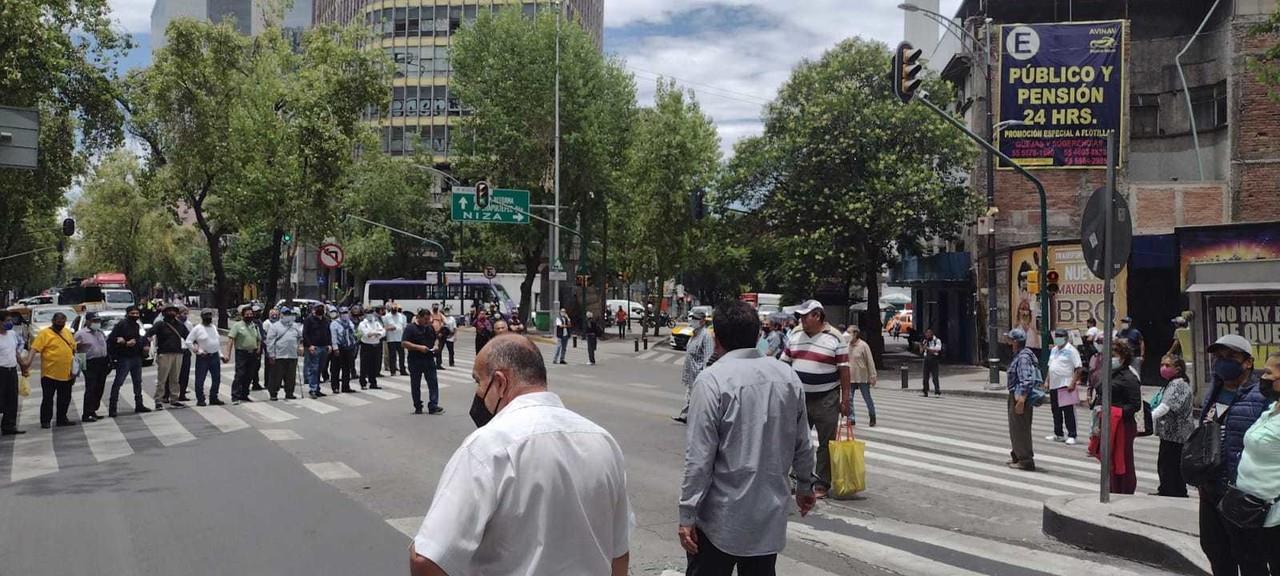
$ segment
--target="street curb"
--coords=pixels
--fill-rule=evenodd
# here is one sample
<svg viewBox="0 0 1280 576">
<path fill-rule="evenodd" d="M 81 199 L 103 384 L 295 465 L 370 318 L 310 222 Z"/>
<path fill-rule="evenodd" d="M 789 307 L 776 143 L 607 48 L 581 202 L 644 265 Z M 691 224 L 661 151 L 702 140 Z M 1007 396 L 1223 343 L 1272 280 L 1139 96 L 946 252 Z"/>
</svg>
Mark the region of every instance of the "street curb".
<svg viewBox="0 0 1280 576">
<path fill-rule="evenodd" d="M 1110 525 L 1101 523 L 1090 518 L 1072 516 L 1067 509 L 1077 499 L 1095 499 L 1092 495 L 1068 495 L 1051 497 L 1045 501 L 1043 509 L 1042 529 L 1045 535 L 1067 544 L 1081 548 L 1127 559 L 1186 575 L 1207 576 L 1211 574 L 1202 565 L 1203 557 L 1198 546 L 1191 536 L 1177 532 L 1114 517 L 1105 517 Z M 1182 539 L 1193 540 L 1180 547 L 1169 543 Z M 1125 496 L 1113 496 L 1113 499 L 1121 499 Z"/>
<path fill-rule="evenodd" d="M 952 396 L 991 399 L 1004 399 L 1008 397 L 1008 392 L 1004 390 L 981 390 L 959 389 L 948 389 L 943 387 L 943 397 Z M 915 387 L 903 388 L 898 387 L 890 389 L 895 391 L 916 394 L 920 394 L 920 389 Z"/>
</svg>

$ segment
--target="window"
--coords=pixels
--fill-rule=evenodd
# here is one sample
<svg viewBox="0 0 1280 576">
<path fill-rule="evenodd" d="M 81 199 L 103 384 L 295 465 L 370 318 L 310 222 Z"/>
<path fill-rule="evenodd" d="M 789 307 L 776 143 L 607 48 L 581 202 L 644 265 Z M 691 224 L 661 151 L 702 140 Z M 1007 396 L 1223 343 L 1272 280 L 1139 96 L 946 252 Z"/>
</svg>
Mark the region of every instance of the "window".
<svg viewBox="0 0 1280 576">
<path fill-rule="evenodd" d="M 388 151 L 389 154 L 394 155 L 403 155 L 404 141 L 404 127 L 390 127 L 390 141 Z"/>
<path fill-rule="evenodd" d="M 412 7 L 408 9 L 406 29 L 408 36 L 415 37 L 419 35 L 420 15 L 419 7 Z"/>
<path fill-rule="evenodd" d="M 434 48 L 434 70 L 438 72 L 446 72 L 450 70 L 449 61 L 449 48 L 446 46 L 439 46 Z"/>
<path fill-rule="evenodd" d="M 1159 96 L 1154 94 L 1134 94 L 1131 106 L 1131 136 L 1139 138 L 1148 137 L 1155 137 L 1162 134 L 1160 127 L 1160 113 Z"/>
<path fill-rule="evenodd" d="M 1195 88 L 1191 90 L 1191 104 L 1195 117 L 1196 131 L 1210 130 L 1227 125 L 1227 101 L 1226 86 L 1225 81 L 1214 85 Z"/>
<path fill-rule="evenodd" d="M 449 32 L 452 33 L 457 31 L 461 26 L 463 11 L 463 6 L 454 6 L 449 9 Z"/>
<path fill-rule="evenodd" d="M 406 97 L 404 103 L 404 117 L 418 117 L 418 110 L 417 87 L 411 86 L 406 88 Z"/>
</svg>

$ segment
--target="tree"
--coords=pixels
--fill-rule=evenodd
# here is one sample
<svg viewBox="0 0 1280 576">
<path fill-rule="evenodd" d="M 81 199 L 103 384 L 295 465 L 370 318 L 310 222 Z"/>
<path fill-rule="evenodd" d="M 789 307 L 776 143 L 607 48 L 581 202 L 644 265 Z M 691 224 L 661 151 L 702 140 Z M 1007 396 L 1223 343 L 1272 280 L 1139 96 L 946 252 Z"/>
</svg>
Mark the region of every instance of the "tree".
<svg viewBox="0 0 1280 576">
<path fill-rule="evenodd" d="M 470 111 L 453 140 L 457 175 L 464 180 L 487 179 L 500 187 L 529 189 L 533 204 L 552 204 L 555 181 L 555 72 L 556 14 L 544 12 L 534 18 L 523 17 L 518 10 L 508 10 L 496 15 L 484 14 L 454 38 L 451 53 L 453 90 Z M 576 22 L 565 21 L 561 31 L 561 222 L 572 228 L 573 222 L 582 221 L 584 244 L 589 247 L 594 234 L 607 220 L 607 197 L 619 191 L 620 150 L 625 150 L 635 104 L 634 82 L 618 62 L 604 59 L 589 36 Z M 520 316 L 527 319 L 533 287 L 546 247 L 548 230 L 545 224 L 505 226 L 493 231 L 516 246 L 525 271 Z M 561 232 L 562 245 L 572 245 L 573 235 Z"/>
<path fill-rule="evenodd" d="M 964 136 L 920 104 L 904 105 L 892 95 L 889 50 L 881 44 L 856 38 L 842 42 L 815 61 L 801 62 L 764 114 L 764 137 L 740 143 L 726 182 L 727 199 L 758 210 L 769 242 L 782 254 L 777 269 L 793 293 L 803 290 L 811 294 L 821 283 L 840 282 L 848 291 L 855 282 L 866 287 L 869 312 L 863 319 L 863 330 L 878 358 L 884 347 L 878 326 L 879 275 L 902 251 L 933 237 L 953 237 L 977 211 L 977 201 L 964 186 L 963 175 L 975 152 Z M 948 88 L 934 75 L 926 80 L 927 93 L 944 94 Z"/>
<path fill-rule="evenodd" d="M 225 256 L 227 234 L 267 222 L 278 222 L 273 235 L 278 239 L 284 226 L 318 235 L 334 224 L 344 191 L 337 186 L 343 181 L 362 130 L 359 115 L 382 98 L 388 70 L 386 55 L 371 48 L 359 48 L 364 33 L 356 28 L 320 27 L 306 32 L 301 55 L 295 55 L 277 26 L 251 38 L 239 35 L 231 25 L 179 20 L 168 26 L 166 47 L 158 52 L 151 68 L 132 74 L 122 101 L 130 115 L 130 131 L 148 146 L 148 189 L 153 197 L 174 209 L 189 210 L 208 247 L 220 324 L 225 326 L 229 284 Z"/>
<path fill-rule="evenodd" d="M 444 244 L 445 216 L 443 208 L 432 208 L 428 192 L 431 188 L 433 176 L 406 160 L 369 152 L 353 170 L 344 212 L 360 216 Z M 361 281 L 374 278 L 425 278 L 430 272 L 440 270 L 443 262 L 437 249 L 422 241 L 356 220 L 348 220 L 342 228 L 347 256 L 344 268 L 355 277 L 358 285 Z"/>
<path fill-rule="evenodd" d="M 108 0 L 26 0 L 0 3 L 0 105 L 36 108 L 40 117 L 38 169 L 32 170 L 0 168 L 0 211 L 8 225 L 0 226 L 0 256 L 51 248 L 57 243 L 57 210 L 64 205 L 63 193 L 87 167 L 87 158 L 120 142 L 122 116 L 114 104 L 112 85 L 117 58 L 131 47 L 128 37 L 112 30 Z M 32 291 L 49 286 L 54 279 L 50 271 L 57 254 L 47 251 L 0 261 L 0 289 Z"/>
</svg>

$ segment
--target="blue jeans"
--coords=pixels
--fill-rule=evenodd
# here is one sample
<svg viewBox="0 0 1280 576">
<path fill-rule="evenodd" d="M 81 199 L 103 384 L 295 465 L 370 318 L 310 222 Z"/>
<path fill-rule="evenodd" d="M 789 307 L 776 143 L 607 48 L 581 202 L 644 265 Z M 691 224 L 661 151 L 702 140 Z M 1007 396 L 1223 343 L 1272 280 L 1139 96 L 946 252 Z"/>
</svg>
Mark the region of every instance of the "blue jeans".
<svg viewBox="0 0 1280 576">
<path fill-rule="evenodd" d="M 427 380 L 428 394 L 428 401 L 427 406 L 430 411 L 438 406 L 439 390 L 437 372 L 432 356 L 419 356 L 415 353 L 410 353 L 408 363 L 412 399 L 415 409 L 422 409 L 421 392 L 421 381 L 424 374 Z"/>
<path fill-rule="evenodd" d="M 308 388 L 311 393 L 316 393 L 320 392 L 320 373 L 324 366 L 329 350 L 327 347 L 317 346 L 314 352 L 308 351 L 304 361 L 304 375 Z"/>
<path fill-rule="evenodd" d="M 132 379 L 135 406 L 140 406 L 142 402 L 141 386 L 142 380 L 142 358 L 138 356 L 118 356 L 115 369 L 116 373 L 113 383 L 109 400 L 109 413 L 115 414 L 117 407 L 120 389 L 127 375 Z"/>
<path fill-rule="evenodd" d="M 856 421 L 856 417 L 855 413 L 856 403 L 852 397 L 852 391 L 860 390 L 867 407 L 870 418 L 875 418 L 875 406 L 871 394 L 871 385 L 868 383 L 853 383 L 852 386 L 850 402 L 850 418 Z"/>
<path fill-rule="evenodd" d="M 553 362 L 563 362 L 567 351 L 570 336 L 566 335 L 558 338 L 557 341 L 553 356 Z"/>
<path fill-rule="evenodd" d="M 197 354 L 195 362 L 195 394 L 198 402 L 204 402 L 206 398 L 204 390 L 204 383 L 207 374 L 211 382 L 208 398 L 217 400 L 220 383 L 220 369 L 221 359 L 219 353 Z"/>
</svg>

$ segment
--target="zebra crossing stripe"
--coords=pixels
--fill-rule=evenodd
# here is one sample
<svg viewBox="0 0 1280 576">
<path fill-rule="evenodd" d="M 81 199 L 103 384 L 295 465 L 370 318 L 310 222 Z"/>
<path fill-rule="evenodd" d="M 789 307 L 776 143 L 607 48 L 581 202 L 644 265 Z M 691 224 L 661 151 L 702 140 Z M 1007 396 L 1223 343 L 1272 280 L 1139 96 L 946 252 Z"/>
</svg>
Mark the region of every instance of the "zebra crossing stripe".
<svg viewBox="0 0 1280 576">
<path fill-rule="evenodd" d="M 392 400 L 400 398 L 400 396 L 396 394 L 384 390 L 374 389 L 370 389 L 361 392 L 383 400 Z M 379 385 L 384 387 L 388 387 L 386 383 Z"/>
<path fill-rule="evenodd" d="M 917 483 L 931 490 L 939 490 L 972 497 L 977 497 L 1003 504 L 1009 504 L 1030 509 L 1039 510 L 1043 508 L 1043 502 L 1017 496 L 983 488 L 942 482 L 938 482 L 936 478 L 920 475 L 883 466 L 877 466 L 870 474 L 874 477 L 886 477 L 901 481 Z"/>
<path fill-rule="evenodd" d="M 794 522 L 788 522 L 787 530 L 788 536 L 821 548 L 832 549 L 860 561 L 901 574 L 945 574 L 949 576 L 983 576 L 979 573 L 940 562 L 899 549 L 870 541 L 814 528 L 805 524 Z"/>
<path fill-rule="evenodd" d="M 260 429 L 261 433 L 270 440 L 278 442 L 296 440 L 301 440 L 302 438 L 297 432 L 287 429 Z"/>
<path fill-rule="evenodd" d="M 150 430 L 152 434 L 162 445 L 166 447 L 195 440 L 195 436 L 190 433 L 178 420 L 167 411 L 157 411 L 141 415 L 141 418 Z"/>
<path fill-rule="evenodd" d="M 415 537 L 423 521 L 423 516 L 412 516 L 414 517 L 396 518 L 389 518 L 384 520 L 398 531 L 411 539 Z"/>
<path fill-rule="evenodd" d="M 867 446 L 867 452 L 884 453 L 914 458 L 918 460 L 926 460 L 959 468 L 967 468 L 995 475 L 1001 475 L 1016 478 L 1025 477 L 1025 473 L 1008 469 L 1003 466 L 996 467 L 999 463 L 988 461 L 978 461 L 919 450 L 915 450 L 895 445 L 871 442 Z M 1045 477 L 1036 479 L 1037 483 L 1046 484 L 1055 484 L 1065 489 L 1085 491 L 1096 489 L 1096 483 L 1090 483 L 1058 477 Z"/>
<path fill-rule="evenodd" d="M 203 417 L 222 432 L 225 433 L 249 427 L 248 423 L 233 414 L 228 410 L 219 406 L 209 406 L 194 409 L 198 414 Z"/>
<path fill-rule="evenodd" d="M 239 406 L 262 422 L 272 424 L 297 419 L 294 415 L 264 403 L 256 403 L 243 403 Z"/>
<path fill-rule="evenodd" d="M 13 444 L 13 455 L 11 461 L 11 481 L 14 482 L 58 472 L 59 467 L 54 449 L 52 434 L 47 430 L 39 429 L 39 398 L 32 397 L 22 400 L 19 415 L 19 428 L 29 428 L 28 434 L 17 437 Z"/>
<path fill-rule="evenodd" d="M 338 408 L 316 399 L 311 399 L 307 400 L 284 400 L 286 406 L 299 406 L 310 410 L 320 414 L 326 414 L 338 411 Z"/>
<path fill-rule="evenodd" d="M 651 351 L 644 352 L 636 356 L 637 359 L 643 359 L 641 360 L 647 359 L 657 354 L 657 352 L 651 350 Z"/>
<path fill-rule="evenodd" d="M 672 363 L 676 365 L 676 366 L 680 366 L 683 367 L 685 363 L 686 359 L 686 356 L 680 356 Z"/>
<path fill-rule="evenodd" d="M 349 394 L 330 395 L 329 397 L 331 401 L 337 403 L 350 407 L 357 407 L 366 405 L 370 403 L 369 401 L 358 398 Z"/>
<path fill-rule="evenodd" d="M 1014 480 L 991 475 L 965 471 L 946 466 L 936 465 L 918 461 L 913 459 L 901 458 L 869 451 L 865 454 L 868 461 L 880 461 L 911 469 L 936 473 L 991 484 L 1042 494 L 1048 496 L 1057 496 L 1073 494 L 1073 492 L 1050 488 L 1025 480 Z"/>
<path fill-rule="evenodd" d="M 130 455 L 134 453 L 133 449 L 113 419 L 105 418 L 92 425 L 83 428 L 90 449 L 97 461 L 102 462 Z M 78 412 L 83 416 L 83 395 L 77 391 L 72 393 L 72 398 Z"/>
</svg>

